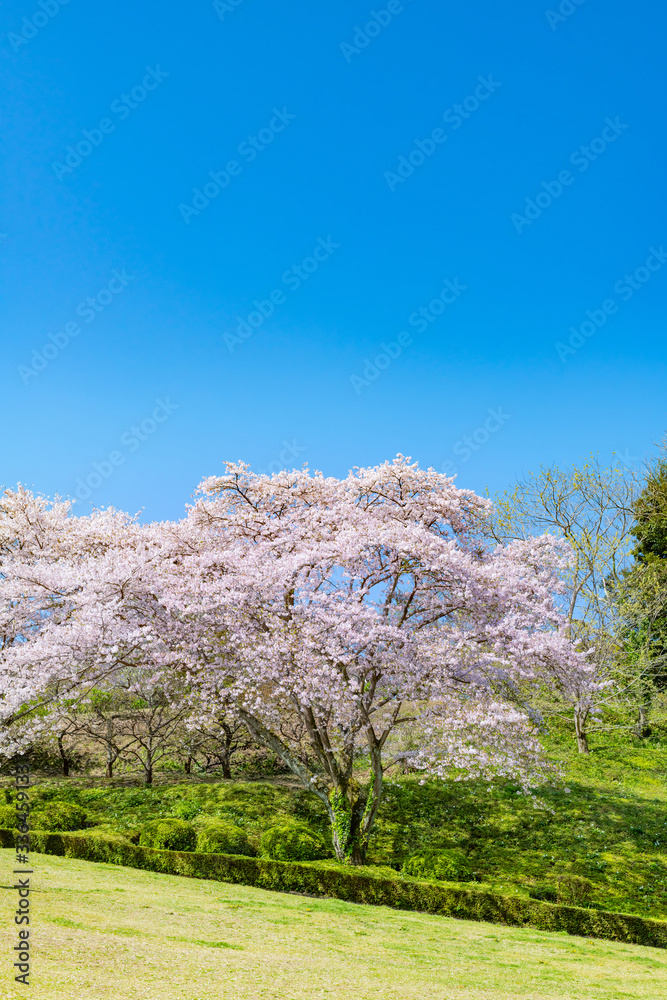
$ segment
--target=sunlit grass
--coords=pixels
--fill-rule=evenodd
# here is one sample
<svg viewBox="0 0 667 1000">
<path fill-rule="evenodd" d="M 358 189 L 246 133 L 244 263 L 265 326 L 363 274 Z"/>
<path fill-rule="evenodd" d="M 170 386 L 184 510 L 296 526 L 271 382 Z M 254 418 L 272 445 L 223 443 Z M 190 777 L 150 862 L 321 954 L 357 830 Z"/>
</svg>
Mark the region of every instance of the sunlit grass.
<svg viewBox="0 0 667 1000">
<path fill-rule="evenodd" d="M 32 936 L 34 951 L 31 997 L 37 1000 L 192 1000 L 258 998 L 388 1000 L 489 1000 L 563 998 L 614 1000 L 667 996 L 667 953 L 660 950 L 404 912 L 165 875 L 35 854 Z M 11 985 L 12 911 L 15 905 L 15 892 L 5 888 L 0 925 L 0 947 L 5 958 L 0 984 L 0 997 L 24 997 L 28 991 Z M 5 887 L 11 884 L 14 853 L 1 851 Z"/>
</svg>

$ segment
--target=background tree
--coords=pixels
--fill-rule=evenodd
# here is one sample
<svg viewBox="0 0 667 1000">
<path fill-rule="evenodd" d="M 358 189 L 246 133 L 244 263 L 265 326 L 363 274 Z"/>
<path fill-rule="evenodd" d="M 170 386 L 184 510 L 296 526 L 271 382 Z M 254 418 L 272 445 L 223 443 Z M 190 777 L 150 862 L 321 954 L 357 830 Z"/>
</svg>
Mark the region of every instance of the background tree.
<svg viewBox="0 0 667 1000">
<path fill-rule="evenodd" d="M 650 734 L 649 715 L 655 692 L 667 688 L 667 461 L 664 443 L 661 455 L 647 467 L 642 488 L 634 503 L 635 524 L 632 531 L 635 543 L 632 553 L 634 562 L 625 575 L 619 595 L 625 625 L 623 648 L 628 690 L 634 694 L 637 707 L 637 736 Z"/>
<path fill-rule="evenodd" d="M 208 724 L 190 719 L 185 719 L 179 731 L 177 742 L 176 755 L 185 761 L 185 772 L 190 774 L 193 762 L 203 771 L 207 772 L 219 767 L 224 778 L 231 779 L 232 775 L 231 768 L 234 758 L 256 745 L 250 736 L 246 727 L 240 720 L 220 714 Z"/>
<path fill-rule="evenodd" d="M 162 688 L 146 684 L 142 678 L 133 678 L 124 690 L 126 709 L 120 720 L 121 733 L 125 742 L 123 753 L 124 759 L 135 760 L 141 767 L 145 785 L 152 785 L 156 765 L 162 760 L 173 755 L 179 744 L 179 738 L 187 709 L 185 705 L 178 706 L 168 699 Z"/>
<path fill-rule="evenodd" d="M 566 541 L 574 554 L 572 562 L 565 569 L 566 594 L 562 604 L 569 636 L 583 648 L 590 648 L 595 669 L 591 674 L 568 675 L 562 679 L 555 677 L 561 700 L 571 706 L 578 748 L 581 753 L 589 753 L 588 738 L 591 715 L 595 715 L 603 692 L 609 687 L 622 644 L 622 614 L 616 598 L 632 553 L 637 477 L 618 461 L 606 468 L 596 456 L 572 468 L 542 467 L 538 473 L 529 475 L 511 490 L 498 497 L 490 529 L 496 539 L 526 538 L 544 531 Z"/>
</svg>

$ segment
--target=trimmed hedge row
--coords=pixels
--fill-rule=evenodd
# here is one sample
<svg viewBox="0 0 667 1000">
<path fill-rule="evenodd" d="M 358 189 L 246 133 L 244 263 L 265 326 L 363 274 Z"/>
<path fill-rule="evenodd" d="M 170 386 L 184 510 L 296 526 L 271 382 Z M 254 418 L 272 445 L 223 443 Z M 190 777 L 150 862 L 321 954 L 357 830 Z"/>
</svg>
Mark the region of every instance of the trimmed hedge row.
<svg viewBox="0 0 667 1000">
<path fill-rule="evenodd" d="M 120 865 L 162 873 L 241 884 L 274 891 L 293 892 L 339 899 L 362 904 L 383 905 L 395 908 L 512 926 L 529 926 L 544 931 L 564 931 L 570 934 L 667 949 L 667 922 L 631 915 L 550 903 L 398 877 L 394 878 L 324 867 L 315 863 L 278 861 L 242 856 L 161 850 L 135 846 L 123 839 L 70 833 L 44 833 L 37 831 L 30 834 L 31 850 L 41 853 Z M 14 847 L 14 831 L 0 829 L 0 844 L 4 847 Z"/>
</svg>

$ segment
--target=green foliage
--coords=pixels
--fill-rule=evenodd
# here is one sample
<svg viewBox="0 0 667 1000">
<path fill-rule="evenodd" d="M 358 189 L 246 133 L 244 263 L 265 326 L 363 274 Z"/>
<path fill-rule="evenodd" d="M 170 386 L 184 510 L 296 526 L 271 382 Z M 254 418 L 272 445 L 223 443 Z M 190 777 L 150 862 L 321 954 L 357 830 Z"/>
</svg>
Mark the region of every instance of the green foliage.
<svg viewBox="0 0 667 1000">
<path fill-rule="evenodd" d="M 0 827 L 6 829 L 12 829 L 16 827 L 17 823 L 16 814 L 16 810 L 14 806 L 6 805 L 0 805 Z"/>
<path fill-rule="evenodd" d="M 197 839 L 196 829 L 191 824 L 184 820 L 169 818 L 164 818 L 152 821 L 144 825 L 141 831 L 139 843 L 142 846 L 165 850 L 188 851 L 195 851 Z"/>
<path fill-rule="evenodd" d="M 28 757 L 32 770 L 55 776 L 62 775 L 63 766 L 61 757 L 56 747 L 49 741 L 41 741 L 30 745 L 29 752 L 23 751 L 15 755 L 0 759 L 0 774 L 11 775 L 14 771 L 17 763 L 23 763 Z M 87 770 L 92 762 L 91 755 L 73 747 L 68 749 L 68 756 L 70 764 L 70 772 L 82 772 Z"/>
<path fill-rule="evenodd" d="M 174 814 L 179 818 L 186 820 L 192 820 L 202 812 L 202 808 L 201 803 L 191 796 L 186 797 L 174 807 Z"/>
<path fill-rule="evenodd" d="M 590 902 L 593 890 L 593 885 L 589 880 L 578 876 L 561 876 L 558 881 L 558 894 L 557 898 L 558 902 L 568 905 L 581 906 L 587 906 Z"/>
<path fill-rule="evenodd" d="M 67 831 L 78 830 L 86 827 L 87 816 L 85 811 L 75 805 L 65 802 L 45 802 L 40 809 L 36 809 L 30 816 L 29 825 L 32 830 Z"/>
<path fill-rule="evenodd" d="M 327 853 L 323 838 L 303 824 L 293 822 L 272 826 L 262 834 L 260 845 L 262 857 L 285 861 L 305 861 L 314 860 L 325 857 Z"/>
<path fill-rule="evenodd" d="M 351 808 L 347 799 L 339 790 L 335 790 L 330 796 L 330 801 L 334 814 L 333 828 L 336 839 L 341 848 L 347 848 L 347 853 L 351 852 L 352 846 L 349 842 L 351 833 L 352 819 Z"/>
<path fill-rule="evenodd" d="M 475 876 L 463 851 L 456 849 L 443 849 L 439 851 L 435 850 L 425 851 L 411 856 L 403 863 L 402 872 L 407 875 L 422 879 L 432 880 L 432 879 L 456 882 L 464 882 L 473 880 Z"/>
<path fill-rule="evenodd" d="M 254 852 L 245 832 L 237 826 L 224 821 L 213 819 L 208 819 L 200 826 L 197 838 L 196 849 L 200 852 L 251 856 Z"/>
<path fill-rule="evenodd" d="M 235 755 L 232 767 L 234 773 L 243 778 L 265 778 L 279 775 L 292 774 L 279 757 L 264 748 L 257 746 L 253 746 L 243 752 Z"/>
<path fill-rule="evenodd" d="M 552 885 L 543 883 L 539 883 L 529 889 L 529 898 L 541 901 L 552 902 L 556 902 L 558 899 L 558 888 Z"/>
<path fill-rule="evenodd" d="M 647 476 L 644 487 L 634 506 L 637 521 L 633 534 L 637 540 L 635 555 L 640 561 L 647 562 L 657 559 L 667 560 L 667 459 L 662 458 L 656 463 Z"/>
<path fill-rule="evenodd" d="M 636 518 L 635 526 L 632 533 L 637 540 L 633 553 L 636 561 L 625 577 L 623 590 L 619 595 L 621 610 L 627 626 L 623 639 L 624 663 L 634 667 L 638 676 L 639 700 L 647 709 L 652 701 L 653 689 L 664 691 L 667 687 L 667 458 L 662 457 L 648 470 L 643 487 L 633 506 Z"/>
<path fill-rule="evenodd" d="M 372 904 L 514 926 L 530 926 L 547 931 L 563 931 L 572 934 L 667 948 L 667 923 L 631 915 L 545 903 L 533 900 L 397 877 L 380 877 L 330 862 L 325 864 L 282 862 L 269 859 L 157 850 L 134 846 L 123 840 L 72 834 L 46 834 L 35 834 L 33 849 L 43 853 L 122 865 L 156 872 L 256 886 L 264 889 L 331 897 L 359 903 Z M 0 845 L 12 847 L 14 833 L 0 830 Z"/>
</svg>

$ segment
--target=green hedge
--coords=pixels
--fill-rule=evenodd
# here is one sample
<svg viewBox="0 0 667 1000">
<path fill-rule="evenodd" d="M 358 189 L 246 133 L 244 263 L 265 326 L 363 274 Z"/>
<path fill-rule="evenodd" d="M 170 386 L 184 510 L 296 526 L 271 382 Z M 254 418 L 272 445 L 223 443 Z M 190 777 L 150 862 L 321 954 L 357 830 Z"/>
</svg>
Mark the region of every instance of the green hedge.
<svg viewBox="0 0 667 1000">
<path fill-rule="evenodd" d="M 529 926 L 544 931 L 564 931 L 570 934 L 663 948 L 667 948 L 667 923 L 632 915 L 579 908 L 518 897 L 508 897 L 456 886 L 430 883 L 399 877 L 391 878 L 305 862 L 288 862 L 238 856 L 160 850 L 135 846 L 122 838 L 88 836 L 84 834 L 31 832 L 31 849 L 37 852 L 121 865 L 157 872 L 255 886 L 266 890 L 295 892 L 340 899 L 357 903 L 378 905 L 512 926 Z M 14 847 L 14 831 L 0 829 L 0 845 Z"/>
</svg>

